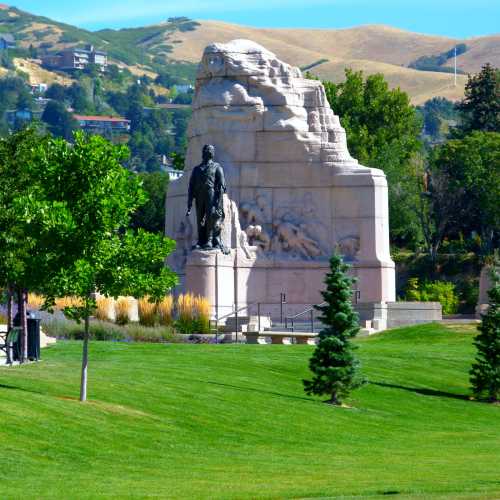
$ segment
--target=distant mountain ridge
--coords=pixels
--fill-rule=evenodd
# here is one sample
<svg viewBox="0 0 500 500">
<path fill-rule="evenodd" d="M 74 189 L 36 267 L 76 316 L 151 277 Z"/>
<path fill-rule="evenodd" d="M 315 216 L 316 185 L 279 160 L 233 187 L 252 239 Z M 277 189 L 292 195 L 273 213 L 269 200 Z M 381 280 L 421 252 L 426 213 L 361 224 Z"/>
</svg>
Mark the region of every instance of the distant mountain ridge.
<svg viewBox="0 0 500 500">
<path fill-rule="evenodd" d="M 216 21 L 193 21 L 184 17 L 175 17 L 158 24 L 144 27 L 116 30 L 109 29 L 92 32 L 0 4 L 0 33 L 13 33 L 19 46 L 27 49 L 31 46 L 41 52 L 53 52 L 76 45 L 91 44 L 108 52 L 111 60 L 141 71 L 156 73 L 166 64 L 174 60 L 198 63 L 205 46 L 212 41 L 225 42 L 235 38 L 248 38 L 260 43 L 290 64 L 305 68 L 321 78 L 336 81 L 342 80 L 345 67 L 364 70 L 366 74 L 378 72 L 383 73 L 391 86 L 399 86 L 411 95 L 413 103 L 418 104 L 437 95 L 455 100 L 461 98 L 467 77 L 460 74 L 455 88 L 452 74 L 414 70 L 407 66 L 420 57 L 437 55 L 450 50 L 457 44 L 466 43 L 468 50 L 457 58 L 458 67 L 466 73 L 476 73 L 486 61 L 500 68 L 500 34 L 462 40 L 445 37 L 419 34 L 381 25 L 371 25 L 345 29 L 271 29 L 255 28 Z"/>
</svg>

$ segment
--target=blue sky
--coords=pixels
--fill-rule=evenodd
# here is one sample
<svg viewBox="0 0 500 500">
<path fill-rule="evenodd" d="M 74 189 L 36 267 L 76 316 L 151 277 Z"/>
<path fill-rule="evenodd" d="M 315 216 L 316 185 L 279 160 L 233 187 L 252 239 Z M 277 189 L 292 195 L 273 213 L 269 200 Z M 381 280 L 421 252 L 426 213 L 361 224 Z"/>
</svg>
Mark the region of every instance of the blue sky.
<svg viewBox="0 0 500 500">
<path fill-rule="evenodd" d="M 11 4 L 25 10 L 89 29 L 132 27 L 155 23 L 172 16 L 185 16 L 195 19 L 211 19 L 261 27 L 343 28 L 363 24 L 386 24 L 416 32 L 445 35 L 458 38 L 500 33 L 500 0 L 286 0 L 150 0 L 144 1 L 134 0 L 17 0 Z"/>
</svg>

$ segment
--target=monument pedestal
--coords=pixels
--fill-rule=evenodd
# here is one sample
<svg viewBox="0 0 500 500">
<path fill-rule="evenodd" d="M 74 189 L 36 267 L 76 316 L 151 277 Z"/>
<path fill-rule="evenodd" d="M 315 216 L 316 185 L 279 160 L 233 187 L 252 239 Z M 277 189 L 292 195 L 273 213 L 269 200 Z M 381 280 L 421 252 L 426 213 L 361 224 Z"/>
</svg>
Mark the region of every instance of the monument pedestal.
<svg viewBox="0 0 500 500">
<path fill-rule="evenodd" d="M 185 271 L 185 291 L 197 295 L 207 298 L 210 302 L 212 309 L 212 318 L 221 317 L 229 314 L 234 311 L 235 295 L 235 274 L 234 270 L 235 252 L 233 249 L 228 256 L 219 251 L 213 251 L 193 250 L 187 258 Z"/>
</svg>

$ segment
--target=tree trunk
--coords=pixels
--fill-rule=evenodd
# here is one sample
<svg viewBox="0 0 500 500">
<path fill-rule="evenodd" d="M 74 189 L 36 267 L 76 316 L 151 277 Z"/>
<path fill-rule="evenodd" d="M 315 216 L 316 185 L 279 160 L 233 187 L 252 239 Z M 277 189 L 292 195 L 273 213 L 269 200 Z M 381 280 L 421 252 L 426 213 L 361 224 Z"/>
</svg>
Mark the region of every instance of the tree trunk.
<svg viewBox="0 0 500 500">
<path fill-rule="evenodd" d="M 89 315 L 88 311 L 85 320 L 85 327 L 83 345 L 82 367 L 81 376 L 80 399 L 81 402 L 85 402 L 87 399 L 87 379 L 88 357 L 89 329 Z"/>
<path fill-rule="evenodd" d="M 26 306 L 27 302 L 27 292 L 23 289 L 19 289 L 17 294 L 18 296 L 18 305 L 19 323 L 21 328 L 20 357 L 20 363 L 23 363 L 27 361 L 28 347 L 27 316 L 26 318 L 27 310 Z"/>
<path fill-rule="evenodd" d="M 332 393 L 331 398 L 327 403 L 334 405 L 339 406 L 341 405 L 341 401 L 338 398 L 336 393 Z"/>
<path fill-rule="evenodd" d="M 13 328 L 14 310 L 13 304 L 14 306 L 13 293 L 12 289 L 9 285 L 8 289 L 8 293 L 7 314 L 7 328 L 9 333 L 12 328 Z"/>
</svg>

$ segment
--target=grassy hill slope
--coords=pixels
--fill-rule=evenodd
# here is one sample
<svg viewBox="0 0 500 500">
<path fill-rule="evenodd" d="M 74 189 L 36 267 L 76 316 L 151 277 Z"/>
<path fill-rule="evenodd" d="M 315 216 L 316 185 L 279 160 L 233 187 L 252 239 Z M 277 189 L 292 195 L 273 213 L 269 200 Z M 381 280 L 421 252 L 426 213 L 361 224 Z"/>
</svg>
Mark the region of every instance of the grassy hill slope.
<svg viewBox="0 0 500 500">
<path fill-rule="evenodd" d="M 90 351 L 90 402 L 83 405 L 77 402 L 81 343 L 63 342 L 43 352 L 43 362 L 23 367 L 0 369 L 0 413 L 2 417 L 0 467 L 9 473 L 2 481 L 2 497 L 12 498 L 30 495 L 43 498 L 71 498 L 121 497 L 216 498 L 288 498 L 397 495 L 401 498 L 499 498 L 498 457 L 500 453 L 500 407 L 468 401 L 468 370 L 473 355 L 471 330 L 459 330 L 437 324 L 397 330 L 358 341 L 364 372 L 370 383 L 353 393 L 349 408 L 333 408 L 303 394 L 301 379 L 307 375 L 307 361 L 313 349 L 309 346 L 159 345 L 93 342 Z"/>
<path fill-rule="evenodd" d="M 459 43 L 466 43 L 470 49 L 458 58 L 458 67 L 466 72 L 477 72 L 486 61 L 500 68 L 500 35 L 495 35 L 464 40 L 419 34 L 381 25 L 362 26 L 350 29 L 261 29 L 215 21 L 192 21 L 184 17 L 172 18 L 160 24 L 137 28 L 91 32 L 35 15 L 11 7 L 0 9 L 0 32 L 10 32 L 16 36 L 19 46 L 27 48 L 31 45 L 41 53 L 54 52 L 68 47 L 90 43 L 97 47 L 108 51 L 111 60 L 139 71 L 152 71 L 154 75 L 172 61 L 198 62 L 205 46 L 213 41 L 224 42 L 237 38 L 248 38 L 262 44 L 288 63 L 301 67 L 317 64 L 311 71 L 322 78 L 337 81 L 342 80 L 344 67 L 362 69 L 367 73 L 382 72 L 393 86 L 399 86 L 410 94 L 414 103 L 419 104 L 434 96 L 442 96 L 452 99 L 462 98 L 466 76 L 459 76 L 457 88 L 453 84 L 453 76 L 445 73 L 416 71 L 406 67 L 413 61 L 423 56 L 436 55 L 449 50 Z"/>
<path fill-rule="evenodd" d="M 201 26 L 194 32 L 177 34 L 176 38 L 181 42 L 174 46 L 172 57 L 190 61 L 197 61 L 205 46 L 212 41 L 226 42 L 235 38 L 248 38 L 260 43 L 278 55 L 281 59 L 298 66 L 305 66 L 324 59 L 328 61 L 313 68 L 311 72 L 322 78 L 337 81 L 343 78 L 344 67 L 362 69 L 367 73 L 382 72 L 393 86 L 399 86 L 410 94 L 414 103 L 419 104 L 437 95 L 455 100 L 462 98 L 466 77 L 460 74 L 456 88 L 451 74 L 416 71 L 406 67 L 409 63 L 422 56 L 438 54 L 449 50 L 457 44 L 465 42 L 470 50 L 458 58 L 458 66 L 466 72 L 477 72 L 486 61 L 500 67 L 500 36 L 493 36 L 462 40 L 413 33 L 382 25 L 362 26 L 350 29 L 329 30 L 311 29 L 261 29 L 213 21 L 200 21 Z"/>
</svg>

